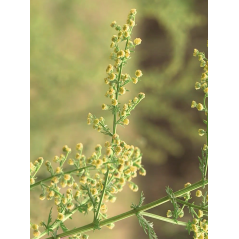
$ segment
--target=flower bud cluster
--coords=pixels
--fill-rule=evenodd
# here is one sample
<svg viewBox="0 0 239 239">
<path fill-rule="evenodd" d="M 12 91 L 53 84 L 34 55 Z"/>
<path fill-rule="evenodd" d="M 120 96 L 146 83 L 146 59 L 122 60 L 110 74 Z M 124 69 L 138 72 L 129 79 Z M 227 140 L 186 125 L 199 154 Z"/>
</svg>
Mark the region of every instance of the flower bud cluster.
<svg viewBox="0 0 239 239">
<path fill-rule="evenodd" d="M 192 223 L 191 226 L 191 231 L 195 232 L 194 233 L 194 238 L 197 239 L 204 239 L 208 238 L 208 223 L 206 219 L 203 219 L 203 220 L 199 217 L 198 219 L 194 218 Z"/>
</svg>

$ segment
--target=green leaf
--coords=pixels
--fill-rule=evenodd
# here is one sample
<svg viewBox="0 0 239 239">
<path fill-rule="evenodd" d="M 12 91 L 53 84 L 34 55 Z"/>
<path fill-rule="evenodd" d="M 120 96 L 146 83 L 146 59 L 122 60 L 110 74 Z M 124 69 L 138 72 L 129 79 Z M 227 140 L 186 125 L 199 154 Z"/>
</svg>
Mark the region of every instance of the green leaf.
<svg viewBox="0 0 239 239">
<path fill-rule="evenodd" d="M 153 223 L 146 220 L 142 215 L 138 214 L 137 213 L 137 217 L 139 221 L 140 226 L 142 227 L 145 233 L 149 235 L 149 239 L 157 239 L 157 236 L 155 232 L 154 231 L 153 227 Z"/>
<path fill-rule="evenodd" d="M 49 225 L 52 221 L 52 214 L 51 216 L 52 212 L 52 207 L 51 207 L 48 218 L 47 227 L 49 226 Z"/>
<path fill-rule="evenodd" d="M 60 226 L 64 233 L 65 232 L 69 230 L 66 226 L 65 226 L 63 222 L 62 223 L 61 221 Z"/>
</svg>

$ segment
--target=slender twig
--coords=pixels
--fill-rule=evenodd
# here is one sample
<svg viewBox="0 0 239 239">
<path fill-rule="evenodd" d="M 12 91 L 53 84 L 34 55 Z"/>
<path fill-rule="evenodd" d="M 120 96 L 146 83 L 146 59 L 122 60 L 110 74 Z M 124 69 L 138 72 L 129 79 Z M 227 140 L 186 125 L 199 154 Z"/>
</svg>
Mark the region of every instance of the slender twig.
<svg viewBox="0 0 239 239">
<path fill-rule="evenodd" d="M 47 178 L 41 180 L 31 185 L 30 186 L 30 190 L 37 186 L 43 182 L 49 181 L 50 180 L 54 177 L 63 176 L 61 175 L 67 174 L 71 174 L 73 172 L 77 171 L 81 171 L 87 168 L 94 167 L 96 166 L 91 165 L 89 166 L 77 169 L 74 169 L 66 172 L 53 175 Z"/>
<path fill-rule="evenodd" d="M 209 210 L 204 208 L 200 206 L 199 206 L 186 202 L 179 199 L 177 199 L 177 202 L 190 207 L 198 209 L 205 211 L 207 211 Z"/>
<path fill-rule="evenodd" d="M 172 219 L 156 215 L 151 213 L 143 212 L 142 211 L 141 215 L 157 219 L 163 221 L 178 225 L 185 226 L 186 226 L 187 223 L 182 221 L 177 221 L 176 223 L 174 219 Z"/>
</svg>

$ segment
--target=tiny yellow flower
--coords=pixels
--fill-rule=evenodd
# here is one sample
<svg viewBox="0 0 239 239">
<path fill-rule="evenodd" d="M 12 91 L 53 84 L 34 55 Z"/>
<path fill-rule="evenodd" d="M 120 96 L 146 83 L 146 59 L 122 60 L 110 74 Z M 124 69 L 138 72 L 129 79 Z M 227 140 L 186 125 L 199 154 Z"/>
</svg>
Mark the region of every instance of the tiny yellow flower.
<svg viewBox="0 0 239 239">
<path fill-rule="evenodd" d="M 102 104 L 102 110 L 108 110 L 109 107 L 105 104 Z"/>
<path fill-rule="evenodd" d="M 138 94 L 138 98 L 141 100 L 145 98 L 145 94 L 141 92 L 141 93 Z"/>
<path fill-rule="evenodd" d="M 184 187 L 185 188 L 189 186 L 191 186 L 191 182 L 190 184 L 189 182 L 185 184 Z"/>
<path fill-rule="evenodd" d="M 114 48 L 115 47 L 115 43 L 113 41 L 110 45 L 110 48 Z"/>
<path fill-rule="evenodd" d="M 74 165 L 74 160 L 70 158 L 68 161 L 69 166 L 70 165 Z"/>
<path fill-rule="evenodd" d="M 191 108 L 195 108 L 197 105 L 196 101 L 192 101 L 191 106 Z"/>
<path fill-rule="evenodd" d="M 78 143 L 76 146 L 76 150 L 81 151 L 82 151 L 83 147 L 83 144 L 82 143 Z"/>
<path fill-rule="evenodd" d="M 134 25 L 135 27 L 135 21 L 131 20 L 129 20 L 129 26 L 133 27 Z"/>
<path fill-rule="evenodd" d="M 119 103 L 118 102 L 116 99 L 112 99 L 112 105 L 115 106 Z"/>
<path fill-rule="evenodd" d="M 198 210 L 198 216 L 199 218 L 203 217 L 203 211 L 202 210 Z"/>
<path fill-rule="evenodd" d="M 130 34 L 129 32 L 124 32 L 124 37 L 127 38 L 131 35 Z"/>
<path fill-rule="evenodd" d="M 141 70 L 136 70 L 135 75 L 137 77 L 141 77 L 143 75 Z"/>
<path fill-rule="evenodd" d="M 202 191 L 201 190 L 197 190 L 196 192 L 196 196 L 199 197 L 203 196 L 202 195 Z"/>
<path fill-rule="evenodd" d="M 204 90 L 204 94 L 205 92 L 207 95 L 208 91 L 208 88 L 205 88 Z"/>
<path fill-rule="evenodd" d="M 126 125 L 130 124 L 129 123 L 129 118 L 128 120 L 127 118 L 123 120 L 123 124 Z"/>
<path fill-rule="evenodd" d="M 108 156 L 112 155 L 113 152 L 111 148 L 109 146 L 106 150 L 106 155 Z"/>
<path fill-rule="evenodd" d="M 60 213 L 58 213 L 57 219 L 61 221 L 64 219 L 64 214 Z"/>
<path fill-rule="evenodd" d="M 132 82 L 135 84 L 139 83 L 138 82 L 138 78 L 136 77 L 137 78 L 132 78 Z"/>
<path fill-rule="evenodd" d="M 117 58 L 123 58 L 125 56 L 125 52 L 122 50 L 117 53 Z"/>
<path fill-rule="evenodd" d="M 142 40 L 140 38 L 136 38 L 134 41 L 134 44 L 137 45 L 141 44 Z"/>
<path fill-rule="evenodd" d="M 111 42 L 116 42 L 118 39 L 119 38 L 115 35 L 113 35 L 111 40 L 113 41 Z"/>
<path fill-rule="evenodd" d="M 65 174 L 64 177 L 65 180 L 70 180 L 71 176 L 70 174 Z"/>
<path fill-rule="evenodd" d="M 121 95 L 125 94 L 126 92 L 126 88 L 124 87 L 120 87 L 119 92 Z"/>
<path fill-rule="evenodd" d="M 201 84 L 198 82 L 196 82 L 195 85 L 195 89 L 198 90 L 201 88 Z"/>
<path fill-rule="evenodd" d="M 194 49 L 193 56 L 195 56 L 196 57 L 199 53 L 200 52 L 196 49 Z"/>
<path fill-rule="evenodd" d="M 139 100 L 136 96 L 133 100 L 134 103 L 136 104 Z"/>
<path fill-rule="evenodd" d="M 198 132 L 199 136 L 203 136 L 205 133 L 206 132 L 202 129 L 199 129 Z"/>
<path fill-rule="evenodd" d="M 116 26 L 116 21 L 113 21 L 110 25 L 112 28 Z"/>
<path fill-rule="evenodd" d="M 144 168 L 140 168 L 139 173 L 140 175 L 145 176 L 146 174 L 146 170 Z"/>
<path fill-rule="evenodd" d="M 116 76 L 114 73 L 110 73 L 109 75 L 109 79 L 112 80 L 113 80 L 117 77 Z"/>
<path fill-rule="evenodd" d="M 204 108 L 202 104 L 200 103 L 198 103 L 196 107 L 197 107 L 198 111 L 202 111 Z"/>
<path fill-rule="evenodd" d="M 39 226 L 37 224 L 33 224 L 32 227 L 33 230 L 38 230 Z"/>
<path fill-rule="evenodd" d="M 131 9 L 130 11 L 130 15 L 136 15 L 137 12 L 136 9 Z"/>
<path fill-rule="evenodd" d="M 111 73 L 113 70 L 113 66 L 110 64 L 109 64 L 106 69 L 106 73 Z"/>
<path fill-rule="evenodd" d="M 115 225 L 114 223 L 109 223 L 111 224 L 107 224 L 106 227 L 110 228 L 108 229 L 113 229 Z"/>
<path fill-rule="evenodd" d="M 34 178 L 30 178 L 30 185 L 34 184 L 35 182 Z"/>
<path fill-rule="evenodd" d="M 36 237 L 40 236 L 40 231 L 38 230 L 34 230 L 33 232 L 33 236 Z"/>
<path fill-rule="evenodd" d="M 128 24 L 124 24 L 122 29 L 125 31 L 128 31 L 129 29 L 129 25 Z"/>
<path fill-rule="evenodd" d="M 172 217 L 172 213 L 171 210 L 168 210 L 166 215 L 168 216 L 166 217 Z"/>
</svg>

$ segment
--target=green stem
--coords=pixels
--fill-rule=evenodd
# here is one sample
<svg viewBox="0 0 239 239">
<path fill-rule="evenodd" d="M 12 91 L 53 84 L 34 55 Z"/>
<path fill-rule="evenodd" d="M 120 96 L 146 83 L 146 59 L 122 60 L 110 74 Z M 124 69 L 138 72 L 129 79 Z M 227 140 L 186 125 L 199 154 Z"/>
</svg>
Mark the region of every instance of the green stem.
<svg viewBox="0 0 239 239">
<path fill-rule="evenodd" d="M 183 201 L 179 199 L 177 199 L 177 202 L 187 206 L 191 207 L 205 211 L 209 211 L 208 210 L 196 205 Z"/>
<path fill-rule="evenodd" d="M 121 214 L 102 221 L 100 221 L 99 225 L 100 227 L 105 226 L 110 223 L 113 223 L 127 218 L 137 214 L 137 213 L 149 210 L 150 209 L 156 207 L 169 201 L 170 201 L 169 197 L 167 196 L 162 198 L 145 205 L 140 207 Z M 83 233 L 88 231 L 92 231 L 94 227 L 94 222 L 89 224 L 63 233 L 62 233 L 58 235 L 60 238 L 72 235 L 74 234 Z M 203 181 L 202 180 L 186 188 L 179 190 L 173 194 L 177 197 L 179 197 L 189 192 L 197 189 L 201 187 L 205 184 L 205 185 L 209 184 L 207 180 Z M 50 237 L 46 239 L 53 239 L 53 237 Z"/>
<path fill-rule="evenodd" d="M 39 164 L 34 173 L 32 176 L 34 178 L 36 174 L 39 170 L 43 163 L 43 160 L 41 164 Z"/>
<path fill-rule="evenodd" d="M 68 171 L 64 173 L 61 173 L 53 175 L 47 178 L 43 179 L 39 181 L 34 184 L 30 185 L 30 190 L 37 186 L 43 182 L 51 180 L 54 176 L 55 177 L 61 176 L 65 174 L 69 174 L 76 171 L 81 171 L 87 168 L 91 167 L 95 167 L 96 166 L 91 166 L 93 165 L 85 167 L 79 169 L 75 169 Z"/>
<path fill-rule="evenodd" d="M 188 224 L 186 222 L 178 221 L 177 220 L 177 224 L 174 219 L 171 219 L 164 217 L 149 213 L 145 212 L 142 212 L 141 215 L 157 219 L 163 221 L 178 225 L 185 226 Z"/>
<path fill-rule="evenodd" d="M 96 215 L 94 219 L 94 221 L 98 219 L 98 214 L 99 216 L 100 209 L 103 199 L 104 196 L 107 183 L 108 176 L 109 172 L 109 170 L 108 168 L 105 181 L 103 190 L 100 200 L 97 211 Z"/>
</svg>

